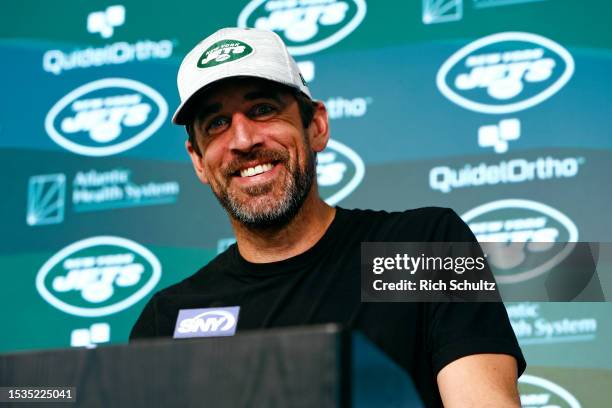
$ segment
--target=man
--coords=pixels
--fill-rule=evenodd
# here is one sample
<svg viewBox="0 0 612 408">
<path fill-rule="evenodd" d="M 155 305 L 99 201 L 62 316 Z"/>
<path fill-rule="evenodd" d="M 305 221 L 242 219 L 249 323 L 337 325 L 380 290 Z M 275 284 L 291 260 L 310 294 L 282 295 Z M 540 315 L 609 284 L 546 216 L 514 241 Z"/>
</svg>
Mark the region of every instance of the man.
<svg viewBox="0 0 612 408">
<path fill-rule="evenodd" d="M 239 306 L 238 330 L 335 322 L 360 330 L 411 374 L 417 388 L 427 406 L 470 407 L 519 407 L 516 379 L 526 366 L 502 304 L 450 303 L 360 303 L 360 244 L 365 241 L 430 242 L 475 241 L 469 229 L 450 209 L 427 208 L 397 213 L 330 208 L 318 195 L 315 166 L 317 153 L 324 149 L 329 139 L 328 116 L 323 103 L 313 101 L 294 61 L 277 35 L 266 31 L 230 28 L 218 31 L 200 43 L 185 58 L 178 72 L 178 87 L 182 101 L 173 118 L 173 123 L 186 125 L 189 136 L 186 146 L 198 178 L 210 187 L 229 216 L 237 242 L 191 277 L 156 294 L 147 305 L 132 331 L 130 339 L 158 336 L 172 336 L 179 309 Z"/>
</svg>

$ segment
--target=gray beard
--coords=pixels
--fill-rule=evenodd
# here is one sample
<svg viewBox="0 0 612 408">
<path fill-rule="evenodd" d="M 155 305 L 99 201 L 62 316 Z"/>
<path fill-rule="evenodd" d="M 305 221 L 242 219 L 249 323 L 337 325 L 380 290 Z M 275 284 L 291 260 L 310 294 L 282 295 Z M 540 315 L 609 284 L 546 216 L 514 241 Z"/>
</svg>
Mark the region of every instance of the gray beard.
<svg viewBox="0 0 612 408">
<path fill-rule="evenodd" d="M 284 196 L 275 205 L 266 207 L 264 210 L 253 209 L 247 204 L 242 203 L 230 196 L 226 190 L 215 194 L 218 200 L 232 218 L 239 222 L 247 228 L 254 230 L 262 230 L 277 229 L 286 225 L 297 215 L 303 204 L 312 186 L 316 172 L 316 162 L 315 155 L 312 151 L 309 155 L 307 165 L 305 171 L 301 171 L 298 167 L 291 172 L 291 177 Z M 265 187 L 255 188 L 250 192 L 255 195 L 266 193 L 271 187 Z"/>
</svg>

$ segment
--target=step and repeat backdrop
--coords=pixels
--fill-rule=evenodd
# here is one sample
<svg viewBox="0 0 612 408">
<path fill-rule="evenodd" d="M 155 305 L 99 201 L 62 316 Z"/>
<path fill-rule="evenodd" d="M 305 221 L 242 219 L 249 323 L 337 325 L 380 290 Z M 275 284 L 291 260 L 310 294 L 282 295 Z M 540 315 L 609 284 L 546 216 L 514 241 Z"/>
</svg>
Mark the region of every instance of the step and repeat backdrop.
<svg viewBox="0 0 612 408">
<path fill-rule="evenodd" d="M 317 178 L 326 202 L 345 207 L 396 210 L 433 205 L 450 207 L 463 217 L 480 240 L 612 242 L 612 33 L 609 29 L 612 7 L 609 1 L 541 0 L 269 0 L 206 2 L 189 0 L 156 4 L 143 1 L 26 1 L 4 4 L 0 16 L 0 106 L 0 184 L 5 189 L 0 202 L 0 308 L 2 315 L 1 352 L 47 348 L 86 347 L 125 342 L 132 324 L 153 292 L 189 276 L 234 241 L 227 218 L 206 186 L 198 183 L 184 150 L 185 129 L 171 125 L 169 117 L 179 102 L 174 78 L 182 57 L 201 39 L 224 25 L 272 29 L 286 41 L 315 97 L 327 103 L 333 136 L 326 151 L 318 155 Z M 507 303 L 507 309 L 530 366 L 519 382 L 524 407 L 608 407 L 612 377 L 612 305 L 605 303 L 519 303 Z M 509 264 L 505 284 L 526 283 L 535 275 Z M 538 253 L 540 263 L 549 265 L 555 254 Z M 526 258 L 534 248 L 522 246 Z"/>
</svg>

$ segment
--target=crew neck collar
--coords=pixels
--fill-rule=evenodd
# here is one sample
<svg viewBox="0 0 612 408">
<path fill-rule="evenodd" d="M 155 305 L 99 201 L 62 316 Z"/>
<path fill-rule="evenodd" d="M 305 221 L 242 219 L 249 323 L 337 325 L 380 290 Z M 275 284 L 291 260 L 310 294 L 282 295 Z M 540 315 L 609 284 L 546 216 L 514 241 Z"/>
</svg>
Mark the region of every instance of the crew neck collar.
<svg viewBox="0 0 612 408">
<path fill-rule="evenodd" d="M 280 261 L 265 263 L 254 263 L 244 259 L 239 252 L 237 244 L 233 244 L 228 250 L 231 261 L 230 273 L 242 276 L 247 275 L 260 276 L 267 276 L 283 274 L 302 269 L 309 264 L 315 261 L 321 253 L 325 251 L 333 242 L 346 215 L 346 210 L 336 206 L 336 212 L 334 218 L 322 237 L 310 248 L 304 252 L 295 256 Z"/>
</svg>

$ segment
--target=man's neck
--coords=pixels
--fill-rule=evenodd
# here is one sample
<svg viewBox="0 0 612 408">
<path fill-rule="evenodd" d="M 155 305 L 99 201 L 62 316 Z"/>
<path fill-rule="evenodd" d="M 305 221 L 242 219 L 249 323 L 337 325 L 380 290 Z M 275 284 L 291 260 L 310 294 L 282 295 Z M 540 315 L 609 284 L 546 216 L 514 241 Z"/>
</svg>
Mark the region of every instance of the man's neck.
<svg viewBox="0 0 612 408">
<path fill-rule="evenodd" d="M 267 263 L 285 260 L 305 252 L 316 244 L 323 236 L 335 217 L 336 210 L 321 199 L 316 192 L 311 191 L 295 217 L 284 226 L 280 228 L 255 231 L 246 227 L 235 220 L 231 220 L 234 231 L 236 235 L 239 251 L 242 257 L 252 263 Z"/>
</svg>

